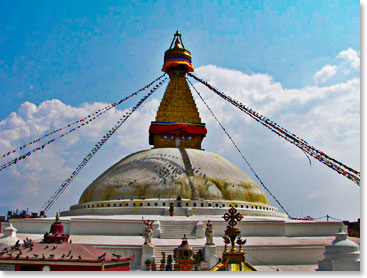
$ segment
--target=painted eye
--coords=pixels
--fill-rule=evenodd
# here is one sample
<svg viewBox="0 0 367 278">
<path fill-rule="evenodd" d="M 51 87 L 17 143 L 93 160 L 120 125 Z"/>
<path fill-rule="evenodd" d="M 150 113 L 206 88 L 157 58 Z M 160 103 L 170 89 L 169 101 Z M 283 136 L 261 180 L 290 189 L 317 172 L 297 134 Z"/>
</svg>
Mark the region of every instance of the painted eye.
<svg viewBox="0 0 367 278">
<path fill-rule="evenodd" d="M 191 136 L 183 136 L 182 139 L 185 140 L 190 140 L 191 138 Z"/>
<path fill-rule="evenodd" d="M 164 138 L 166 139 L 170 139 L 168 140 L 173 139 L 173 136 L 171 135 L 165 135 Z"/>
</svg>

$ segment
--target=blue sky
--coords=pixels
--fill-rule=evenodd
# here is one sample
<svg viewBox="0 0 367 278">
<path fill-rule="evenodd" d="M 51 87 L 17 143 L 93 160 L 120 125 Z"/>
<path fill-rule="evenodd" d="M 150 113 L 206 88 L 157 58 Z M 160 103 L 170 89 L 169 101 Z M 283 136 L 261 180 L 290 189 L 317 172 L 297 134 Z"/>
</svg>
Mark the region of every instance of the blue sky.
<svg viewBox="0 0 367 278">
<path fill-rule="evenodd" d="M 0 113 L 0 118 L 4 118 L 26 100 L 38 103 L 47 99 L 56 98 L 68 104 L 76 105 L 86 101 L 100 101 L 111 102 L 123 94 L 135 89 L 159 75 L 162 62 L 162 54 L 167 48 L 176 29 L 182 30 L 185 45 L 190 46 L 195 66 L 214 64 L 221 67 L 237 69 L 247 73 L 255 72 L 268 73 L 288 88 L 301 87 L 310 82 L 313 73 L 333 59 L 341 50 L 350 47 L 359 50 L 359 1 L 230 1 L 166 1 L 9 1 L 1 1 L 0 18 L 0 65 L 1 101 L 6 104 Z"/>
<path fill-rule="evenodd" d="M 76 109 L 74 117 L 88 114 L 86 106 L 97 107 L 99 103 L 111 103 L 143 86 L 160 75 L 164 52 L 168 47 L 177 28 L 181 31 L 185 45 L 192 53 L 194 66 L 202 76 L 215 83 L 228 93 L 240 90 L 235 79 L 229 87 L 230 74 L 224 69 L 241 72 L 240 79 L 249 80 L 259 74 L 267 85 L 266 76 L 271 76 L 268 86 L 263 86 L 263 90 L 282 88 L 279 93 L 305 95 L 309 87 L 316 86 L 315 91 L 331 91 L 345 88 L 341 84 L 359 84 L 359 68 L 347 69 L 346 64 L 359 63 L 360 40 L 359 1 L 331 1 L 95 1 L 0 1 L 0 101 L 2 105 L 0 112 L 0 131 L 7 132 L 0 151 L 4 152 L 34 137 L 41 131 L 73 121 L 73 117 L 63 117 L 64 121 L 50 123 L 41 129 L 32 128 L 32 121 L 24 121 L 31 130 L 27 135 L 12 138 L 9 134 L 12 127 L 10 115 L 15 111 L 19 117 L 35 108 L 26 105 L 20 110 L 24 103 L 52 105 L 44 101 L 55 99 Z M 334 142 L 325 134 L 308 131 L 296 130 L 305 139 L 313 138 L 316 145 L 329 149 L 336 158 L 343 159 L 353 167 L 360 169 L 359 153 L 360 149 L 358 128 L 347 136 L 340 136 L 341 127 L 335 130 Z M 242 102 L 249 102 L 266 115 L 281 122 L 282 126 L 296 128 L 309 119 L 299 119 L 299 123 L 285 117 L 285 113 L 301 115 L 318 109 L 314 105 L 324 103 L 330 107 L 333 95 L 312 99 L 304 105 L 293 105 L 298 99 L 288 103 L 278 102 L 282 110 L 276 110 L 256 101 L 256 96 L 246 95 Z M 109 165 L 135 150 L 149 147 L 144 137 L 143 144 L 132 147 L 121 146 L 120 155 L 108 160 L 100 155 L 101 166 L 96 162 L 87 170 L 80 189 L 96 177 L 87 174 L 96 171 L 102 172 Z M 97 136 L 89 139 L 87 147 L 71 144 L 62 155 L 73 153 L 59 165 L 70 171 L 88 151 L 89 146 L 98 140 Z M 341 186 L 355 186 L 327 169 L 320 172 L 333 176 L 323 183 L 338 181 Z M 5 207 L 14 206 L 16 200 L 21 203 L 23 199 L 16 192 L 4 189 L 0 193 L 10 195 L 13 203 L 8 202 Z M 0 184 L 18 183 L 14 180 L 17 173 L 10 172 L 0 178 Z M 51 177 L 50 194 L 64 178 L 55 174 Z M 340 217 L 359 218 L 359 205 Z M 265 164 L 259 160 L 268 156 L 254 153 L 252 160 L 260 167 Z M 231 151 L 223 150 L 222 155 L 237 163 L 242 163 L 231 155 Z M 262 131 L 254 130 L 255 135 L 251 142 L 256 145 L 258 136 L 263 137 Z M 312 114 L 311 127 L 318 126 L 316 114 Z M 293 200 L 290 205 L 295 213 L 302 214 Z M 215 76 L 208 65 L 214 65 L 221 76 Z M 360 190 L 352 189 L 354 198 L 358 198 Z M 112 144 L 106 148 L 106 157 L 113 149 Z M 27 171 L 17 164 L 16 168 L 26 175 Z M 321 205 L 311 213 L 324 212 Z M 346 150 L 351 142 L 355 145 L 353 150 Z M 135 102 L 129 102 L 121 108 L 130 107 Z M 251 145 L 239 134 L 239 140 Z M 213 126 L 212 133 L 221 132 Z M 279 159 L 279 153 L 275 159 L 268 167 Z M 75 197 L 69 205 L 78 202 Z M 340 99 L 348 96 L 340 94 Z M 208 151 L 212 145 L 207 143 Z M 261 95 L 260 85 L 257 92 Z M 276 179 L 277 183 L 286 182 Z M 162 97 L 162 91 L 156 99 Z M 295 158 L 304 162 L 304 158 Z"/>
</svg>

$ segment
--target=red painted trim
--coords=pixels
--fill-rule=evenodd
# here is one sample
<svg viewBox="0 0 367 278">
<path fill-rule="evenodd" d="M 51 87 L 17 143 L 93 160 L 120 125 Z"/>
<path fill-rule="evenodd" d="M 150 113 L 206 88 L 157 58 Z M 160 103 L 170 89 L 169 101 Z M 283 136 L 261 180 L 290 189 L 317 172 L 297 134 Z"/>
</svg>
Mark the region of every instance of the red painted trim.
<svg viewBox="0 0 367 278">
<path fill-rule="evenodd" d="M 205 138 L 207 131 L 206 127 L 202 126 L 191 125 L 181 124 L 173 124 L 171 125 L 151 125 L 149 129 L 149 133 L 152 134 L 159 134 L 163 133 L 170 134 L 184 134 L 201 135 Z"/>
</svg>

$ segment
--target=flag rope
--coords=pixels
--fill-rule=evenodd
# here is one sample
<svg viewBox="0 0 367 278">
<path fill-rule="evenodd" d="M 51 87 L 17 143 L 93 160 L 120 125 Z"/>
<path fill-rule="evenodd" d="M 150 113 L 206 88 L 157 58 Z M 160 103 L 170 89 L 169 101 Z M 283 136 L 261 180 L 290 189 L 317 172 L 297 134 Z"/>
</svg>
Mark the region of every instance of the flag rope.
<svg viewBox="0 0 367 278">
<path fill-rule="evenodd" d="M 0 159 L 4 158 L 14 153 L 18 151 L 21 151 L 27 147 L 42 140 L 43 139 L 58 132 L 68 128 L 79 123 L 82 123 L 87 124 L 106 112 L 115 107 L 119 105 L 128 99 L 147 89 L 152 85 L 159 80 L 163 78 L 166 74 L 163 74 L 150 83 L 144 87 L 124 98 L 116 102 L 109 104 L 103 108 L 98 110 L 93 113 L 82 118 L 69 124 L 65 125 L 65 126 L 54 130 L 48 133 L 43 135 L 37 139 L 28 142 L 20 147 L 7 152 L 0 156 Z"/>
<path fill-rule="evenodd" d="M 65 190 L 68 186 L 75 178 L 91 159 L 109 139 L 130 116 L 136 111 L 138 107 L 162 85 L 167 81 L 168 77 L 166 77 L 150 90 L 150 92 L 139 101 L 135 106 L 131 108 L 129 112 L 126 112 L 126 114 L 116 122 L 115 126 L 110 129 L 97 143 L 88 154 L 89 155 L 85 156 L 81 162 L 75 169 L 72 173 L 59 187 L 54 193 L 51 197 L 43 206 L 41 210 L 46 212 L 56 201 Z"/>
<path fill-rule="evenodd" d="M 252 167 L 239 148 L 227 131 L 221 123 L 217 118 L 214 113 L 211 109 L 198 91 L 194 86 L 188 78 L 187 80 L 192 87 L 206 106 L 209 111 L 220 126 L 224 132 L 238 151 L 242 158 L 248 166 L 257 179 L 261 184 L 263 187 L 277 203 L 287 215 L 291 218 L 291 216 L 280 202 L 265 185 L 263 182 Z"/>
<path fill-rule="evenodd" d="M 254 110 L 249 108 L 248 107 L 227 95 L 221 92 L 203 80 L 190 73 L 187 74 L 193 78 L 207 87 L 212 91 L 239 109 L 244 112 L 252 118 L 275 133 L 279 136 L 296 146 L 305 152 L 330 168 L 349 179 L 358 185 L 360 185 L 360 173 L 352 168 L 347 166 L 346 165 L 327 155 L 323 152 L 310 145 L 304 140 L 298 137 L 294 134 L 290 132 L 276 123 L 272 121 L 268 118 L 258 113 Z"/>
<path fill-rule="evenodd" d="M 0 172 L 6 168 L 7 168 L 18 163 L 18 162 L 27 158 L 36 152 L 44 149 L 48 145 L 63 137 L 68 134 L 69 134 L 82 127 L 87 125 L 112 108 L 117 106 L 139 93 L 144 91 L 150 87 L 155 83 L 161 79 L 165 74 L 164 74 L 146 86 L 133 93 L 117 102 L 109 105 L 102 109 L 98 115 L 92 114 L 87 116 L 80 120 L 74 122 L 66 126 L 69 127 L 77 123 L 81 123 L 79 125 L 73 128 L 68 130 L 60 135 L 50 140 L 36 148 L 33 149 L 24 154 L 19 156 L 0 166 Z M 32 141 L 32 144 L 37 141 L 37 142 L 46 137 L 59 131 L 65 128 L 61 128 L 56 130 L 56 132 L 52 132 L 43 136 L 36 140 Z M 20 147 L 21 150 L 24 147 Z"/>
</svg>

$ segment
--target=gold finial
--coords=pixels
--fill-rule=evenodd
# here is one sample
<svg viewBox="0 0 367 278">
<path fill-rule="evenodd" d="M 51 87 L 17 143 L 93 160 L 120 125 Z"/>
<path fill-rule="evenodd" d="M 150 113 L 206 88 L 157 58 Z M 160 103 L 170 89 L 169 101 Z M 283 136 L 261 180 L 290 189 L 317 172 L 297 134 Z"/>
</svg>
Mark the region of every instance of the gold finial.
<svg viewBox="0 0 367 278">
<path fill-rule="evenodd" d="M 56 215 L 56 219 L 55 223 L 60 223 L 59 212 L 57 212 Z"/>
<path fill-rule="evenodd" d="M 174 50 L 175 49 L 182 49 L 182 47 L 178 38 L 177 38 L 175 42 Z"/>
<path fill-rule="evenodd" d="M 243 217 L 235 208 L 231 207 L 223 216 L 224 220 L 228 222 L 228 225 L 225 231 L 225 235 L 230 239 L 231 245 L 231 252 L 237 252 L 235 241 L 238 236 L 240 236 L 241 232 L 238 228 L 235 228 L 236 224 L 237 226 L 237 221 L 241 221 Z"/>
<path fill-rule="evenodd" d="M 172 49 L 173 43 L 175 43 L 174 48 L 178 48 L 182 49 L 186 50 L 185 49 L 179 30 L 177 30 L 176 33 L 175 33 L 169 49 Z M 190 55 L 190 62 L 191 60 L 191 53 Z"/>
</svg>

